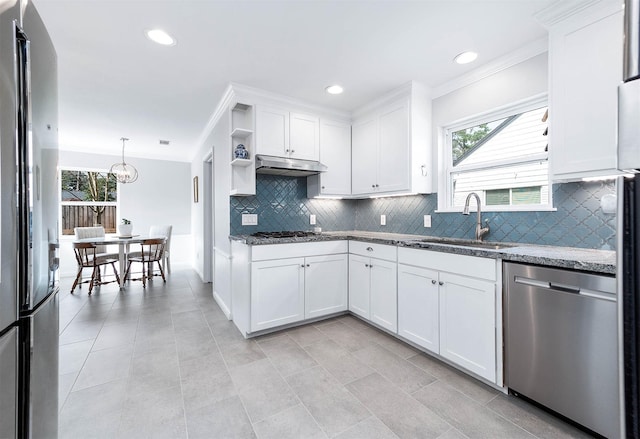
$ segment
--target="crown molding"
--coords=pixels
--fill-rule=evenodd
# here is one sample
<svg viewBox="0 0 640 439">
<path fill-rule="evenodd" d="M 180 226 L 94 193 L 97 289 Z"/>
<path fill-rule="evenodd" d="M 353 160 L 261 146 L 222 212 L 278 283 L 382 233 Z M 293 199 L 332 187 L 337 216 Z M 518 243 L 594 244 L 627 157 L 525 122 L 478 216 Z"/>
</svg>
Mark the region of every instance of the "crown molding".
<svg viewBox="0 0 640 439">
<path fill-rule="evenodd" d="M 414 87 L 420 87 L 420 84 L 412 80 L 411 80 L 394 89 L 370 102 L 354 110 L 352 113 L 353 119 L 374 110 L 379 107 L 392 100 L 400 97 L 409 95 Z"/>
<path fill-rule="evenodd" d="M 540 38 L 504 56 L 495 59 L 467 73 L 433 88 L 432 91 L 432 98 L 434 99 L 442 96 L 486 78 L 548 51 L 548 38 Z"/>
<path fill-rule="evenodd" d="M 246 99 L 250 101 L 263 100 L 268 102 L 292 107 L 313 113 L 329 115 L 339 118 L 350 119 L 352 113 L 320 105 L 311 104 L 302 100 L 288 96 L 245 85 L 231 82 L 230 84 L 236 96 L 242 99 Z"/>
<path fill-rule="evenodd" d="M 548 28 L 583 10 L 588 8 L 597 3 L 601 2 L 603 0 L 561 0 L 554 3 L 535 14 L 534 18 L 544 26 Z"/>
</svg>

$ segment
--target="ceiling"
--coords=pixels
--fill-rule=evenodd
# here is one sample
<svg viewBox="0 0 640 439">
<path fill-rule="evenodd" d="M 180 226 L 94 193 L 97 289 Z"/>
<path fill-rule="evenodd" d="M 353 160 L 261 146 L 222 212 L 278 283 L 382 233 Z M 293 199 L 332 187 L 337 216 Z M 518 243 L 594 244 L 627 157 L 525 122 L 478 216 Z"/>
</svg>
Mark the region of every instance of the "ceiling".
<svg viewBox="0 0 640 439">
<path fill-rule="evenodd" d="M 120 136 L 130 137 L 125 151 L 128 156 L 184 161 L 191 161 L 199 148 L 197 143 L 228 84 L 234 82 L 301 99 L 314 104 L 350 111 L 411 80 L 417 80 L 431 87 L 437 87 L 546 36 L 546 31 L 532 16 L 555 0 L 489 0 L 355 1 L 291 0 L 287 1 L 141 0 L 33 0 L 49 31 L 58 54 L 59 74 L 60 147 L 67 150 L 120 155 L 121 149 Z M 146 38 L 144 30 L 161 27 L 176 38 L 178 44 L 169 47 L 157 45 Z M 477 62 L 464 66 L 453 63 L 452 57 L 465 50 L 475 50 L 480 54 Z M 343 95 L 329 96 L 323 88 L 336 82 L 345 88 Z M 171 141 L 169 146 L 160 146 L 159 139 Z"/>
</svg>

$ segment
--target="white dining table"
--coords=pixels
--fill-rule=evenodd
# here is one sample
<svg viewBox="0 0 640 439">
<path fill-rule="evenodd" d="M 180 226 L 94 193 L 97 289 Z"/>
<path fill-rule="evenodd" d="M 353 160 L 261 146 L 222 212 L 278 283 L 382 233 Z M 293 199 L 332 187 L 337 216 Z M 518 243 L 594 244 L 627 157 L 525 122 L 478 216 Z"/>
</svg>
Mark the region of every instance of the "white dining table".
<svg viewBox="0 0 640 439">
<path fill-rule="evenodd" d="M 138 235 L 134 235 L 130 237 L 123 237 L 116 235 L 109 235 L 102 237 L 97 237 L 77 239 L 72 242 L 77 243 L 91 243 L 97 245 L 118 245 L 119 251 L 119 263 L 120 285 L 120 289 L 124 289 L 125 277 L 125 273 L 127 261 L 127 256 L 129 252 L 130 246 L 132 244 L 140 243 L 147 239 L 160 238 L 164 239 L 164 236 Z"/>
</svg>

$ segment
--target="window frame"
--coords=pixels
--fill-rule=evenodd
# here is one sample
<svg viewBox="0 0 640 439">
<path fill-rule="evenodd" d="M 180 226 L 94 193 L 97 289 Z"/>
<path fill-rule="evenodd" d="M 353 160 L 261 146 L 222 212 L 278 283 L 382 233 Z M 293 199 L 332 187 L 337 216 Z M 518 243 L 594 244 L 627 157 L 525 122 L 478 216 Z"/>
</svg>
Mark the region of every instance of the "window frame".
<svg viewBox="0 0 640 439">
<path fill-rule="evenodd" d="M 532 155 L 523 160 L 506 159 L 493 162 L 490 166 L 486 164 L 460 165 L 454 168 L 451 143 L 452 133 L 464 129 L 529 111 L 548 105 L 548 93 L 543 93 L 522 100 L 440 126 L 438 130 L 438 207 L 436 212 L 462 212 L 463 207 L 453 205 L 453 193 L 452 174 L 477 170 L 494 169 L 521 164 L 537 162 L 544 160 L 549 161 L 549 152 Z M 486 212 L 550 211 L 554 211 L 552 195 L 552 181 L 550 171 L 547 175 L 548 192 L 549 196 L 546 204 L 526 205 L 490 205 L 482 204 L 482 210 Z"/>
<path fill-rule="evenodd" d="M 58 229 L 59 227 L 58 236 L 62 238 L 70 238 L 75 239 L 74 234 L 66 235 L 63 234 L 63 221 L 62 216 L 63 210 L 63 206 L 115 206 L 116 210 L 116 218 L 119 218 L 120 206 L 120 188 L 121 186 L 119 182 L 116 182 L 116 196 L 117 200 L 113 202 L 102 202 L 80 201 L 76 202 L 66 201 L 62 201 L 62 171 L 96 172 L 109 174 L 109 169 L 78 166 L 64 166 L 58 165 L 58 185 L 57 189 L 58 195 Z"/>
</svg>

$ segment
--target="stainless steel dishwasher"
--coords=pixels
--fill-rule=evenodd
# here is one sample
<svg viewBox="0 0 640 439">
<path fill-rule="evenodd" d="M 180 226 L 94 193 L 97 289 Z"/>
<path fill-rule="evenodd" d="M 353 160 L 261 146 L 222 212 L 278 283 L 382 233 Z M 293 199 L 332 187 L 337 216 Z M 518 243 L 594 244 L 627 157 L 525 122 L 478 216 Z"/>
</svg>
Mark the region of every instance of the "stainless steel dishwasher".
<svg viewBox="0 0 640 439">
<path fill-rule="evenodd" d="M 612 439 L 619 437 L 619 405 L 616 286 L 614 277 L 588 274 L 569 270 L 545 268 L 514 263 L 504 263 L 504 283 L 506 294 L 506 325 L 505 329 L 506 349 L 506 383 L 511 393 L 528 398 L 580 424 L 597 433 Z"/>
</svg>

